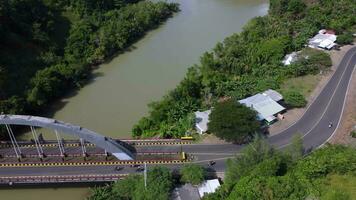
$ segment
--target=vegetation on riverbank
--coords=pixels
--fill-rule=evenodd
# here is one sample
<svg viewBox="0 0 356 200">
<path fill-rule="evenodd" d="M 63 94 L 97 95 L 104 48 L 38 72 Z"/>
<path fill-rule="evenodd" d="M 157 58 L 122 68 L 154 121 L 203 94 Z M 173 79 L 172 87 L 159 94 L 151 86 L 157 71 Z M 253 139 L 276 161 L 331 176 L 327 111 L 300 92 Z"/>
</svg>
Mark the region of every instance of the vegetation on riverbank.
<svg viewBox="0 0 356 200">
<path fill-rule="evenodd" d="M 345 34 L 356 27 L 356 19 L 353 13 L 356 8 L 353 0 L 334 1 L 330 0 L 320 1 L 321 0 L 312 1 L 294 0 L 290 1 L 282 0 L 271 0 L 270 5 L 270 11 L 267 16 L 254 18 L 245 26 L 243 31 L 225 39 L 223 43 L 218 43 L 212 52 L 208 52 L 203 55 L 199 64 L 194 66 L 189 69 L 186 76 L 176 88 L 168 93 L 161 101 L 154 102 L 149 105 L 150 111 L 148 116 L 141 119 L 133 128 L 132 133 L 134 137 L 149 137 L 159 134 L 160 137 L 178 137 L 186 133 L 186 127 L 192 127 L 194 120 L 191 120 L 191 116 L 194 111 L 207 109 L 215 105 L 220 98 L 229 97 L 238 100 L 270 88 L 278 90 L 284 81 L 291 78 L 317 73 L 331 66 L 329 55 L 321 51 L 305 50 L 308 56 L 289 66 L 284 66 L 281 62 L 285 54 L 303 49 L 308 39 L 323 28 L 334 29 L 338 35 Z M 303 106 L 305 102 L 296 91 L 292 91 L 291 100 L 295 100 L 291 105 Z"/>
<path fill-rule="evenodd" d="M 81 87 L 90 77 L 92 68 L 127 48 L 149 30 L 157 26 L 178 11 L 178 5 L 174 3 L 144 1 L 138 0 L 106 0 L 102 1 L 90 0 L 29 0 L 25 1 L 15 0 L 5 0 L 0 2 L 0 60 L 0 111 L 5 113 L 28 114 L 38 114 L 52 101 L 60 97 L 70 89 Z"/>
</svg>

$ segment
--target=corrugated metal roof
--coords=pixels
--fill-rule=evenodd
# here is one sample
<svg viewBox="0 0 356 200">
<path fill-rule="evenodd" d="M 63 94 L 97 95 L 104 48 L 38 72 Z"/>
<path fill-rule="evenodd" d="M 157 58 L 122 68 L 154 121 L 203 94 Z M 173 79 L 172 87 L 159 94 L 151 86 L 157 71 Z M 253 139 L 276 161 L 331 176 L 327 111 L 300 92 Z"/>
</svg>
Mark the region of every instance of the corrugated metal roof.
<svg viewBox="0 0 356 200">
<path fill-rule="evenodd" d="M 198 189 L 200 197 L 202 197 L 206 194 L 212 193 L 216 191 L 216 190 L 220 185 L 219 180 L 217 179 L 211 179 L 213 180 L 208 180 L 203 182 L 199 187 Z"/>
<path fill-rule="evenodd" d="M 261 119 L 260 120 L 264 119 L 268 121 L 272 119 L 271 115 L 272 116 L 284 110 L 285 110 L 285 108 L 279 104 L 270 97 L 268 95 L 264 95 L 260 93 L 255 95 L 239 101 L 240 103 L 245 105 L 257 111 L 259 115 L 257 116 Z"/>
<path fill-rule="evenodd" d="M 270 89 L 267 90 L 262 93 L 268 96 L 273 100 L 277 102 L 283 99 L 283 96 L 278 92 L 274 90 Z"/>
<path fill-rule="evenodd" d="M 207 110 L 202 112 L 198 111 L 194 113 L 195 115 L 196 121 L 196 125 L 202 132 L 206 132 L 208 130 L 208 126 L 207 125 L 209 121 L 209 116 L 211 112 L 211 110 Z"/>
</svg>

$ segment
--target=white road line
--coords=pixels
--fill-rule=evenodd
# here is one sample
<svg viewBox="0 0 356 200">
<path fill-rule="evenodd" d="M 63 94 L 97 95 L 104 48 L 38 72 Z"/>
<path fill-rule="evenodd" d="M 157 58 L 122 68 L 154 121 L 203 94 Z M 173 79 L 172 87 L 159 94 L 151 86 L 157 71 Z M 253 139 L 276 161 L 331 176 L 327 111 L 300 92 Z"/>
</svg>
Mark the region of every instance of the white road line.
<svg viewBox="0 0 356 200">
<path fill-rule="evenodd" d="M 316 100 L 321 93 L 328 84 L 338 69 L 338 67 L 334 72 L 332 76 L 330 76 L 326 83 L 325 82 L 325 86 L 324 84 L 321 89 L 316 96 L 307 107 L 303 115 L 298 118 L 298 120 L 297 120 L 289 126 L 281 131 L 280 131 L 274 135 L 277 135 L 285 131 L 290 128 L 298 122 L 304 115 L 309 109 L 311 106 Z M 340 65 L 342 61 L 342 59 L 339 64 Z M 354 49 L 352 48 L 349 51 Z M 345 56 L 347 52 L 348 53 L 347 51 L 345 54 Z M 356 47 L 355 48 L 356 50 Z"/>
<path fill-rule="evenodd" d="M 355 55 L 356 54 L 352 55 L 348 61 L 344 70 L 332 95 L 329 101 L 328 102 L 327 106 L 326 106 L 324 111 L 320 118 L 318 120 L 310 130 L 301 137 L 303 138 L 309 134 L 320 122 L 324 116 L 328 109 L 335 95 L 336 91 L 337 91 L 340 84 L 343 79 L 343 77 L 348 68 L 350 63 L 352 59 Z M 287 144 L 280 146 L 276 149 L 280 149 L 290 145 L 292 143 L 287 143 Z M 350 76 L 349 83 L 352 78 Z M 345 95 L 345 100 L 346 98 L 346 93 Z M 341 117 L 340 115 L 339 122 Z"/>
<path fill-rule="evenodd" d="M 354 77 L 353 76 L 354 72 L 355 74 L 356 69 L 356 65 L 355 65 L 350 79 L 349 80 L 345 96 L 344 100 L 341 114 L 336 128 L 327 140 L 322 144 L 317 147 L 318 148 L 319 148 L 325 145 L 334 135 L 337 131 L 339 127 L 342 120 L 342 117 L 344 112 L 344 108 L 347 100 L 347 96 L 349 92 L 351 83 Z"/>
</svg>

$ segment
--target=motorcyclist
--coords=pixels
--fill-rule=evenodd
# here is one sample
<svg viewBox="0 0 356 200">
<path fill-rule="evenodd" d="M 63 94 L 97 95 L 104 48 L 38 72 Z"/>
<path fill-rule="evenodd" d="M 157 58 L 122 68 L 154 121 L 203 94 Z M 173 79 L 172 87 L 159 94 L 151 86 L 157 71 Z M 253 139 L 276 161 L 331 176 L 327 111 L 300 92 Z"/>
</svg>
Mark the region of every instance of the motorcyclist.
<svg viewBox="0 0 356 200">
<path fill-rule="evenodd" d="M 330 129 L 333 125 L 332 122 L 329 122 L 328 128 L 329 127 Z"/>
</svg>

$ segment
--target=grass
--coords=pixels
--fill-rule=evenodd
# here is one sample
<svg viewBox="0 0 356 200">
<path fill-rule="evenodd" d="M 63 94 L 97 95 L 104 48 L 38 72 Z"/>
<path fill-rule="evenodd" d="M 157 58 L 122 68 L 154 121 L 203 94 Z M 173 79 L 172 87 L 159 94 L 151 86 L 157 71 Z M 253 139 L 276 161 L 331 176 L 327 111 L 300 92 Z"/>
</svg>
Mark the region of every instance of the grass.
<svg viewBox="0 0 356 200">
<path fill-rule="evenodd" d="M 339 196 L 338 200 L 339 199 L 345 199 L 356 200 L 356 175 L 349 174 L 347 175 L 340 175 L 334 174 L 326 177 L 325 181 L 323 185 L 323 191 L 321 200 L 325 200 L 334 199 L 335 196 Z M 347 198 L 342 198 L 342 197 L 346 197 Z"/>
<path fill-rule="evenodd" d="M 303 76 L 289 79 L 284 82 L 281 87 L 281 92 L 289 90 L 295 90 L 299 92 L 305 97 L 307 98 L 316 87 L 320 81 L 321 79 L 321 75 L 305 75 L 307 76 Z"/>
</svg>

